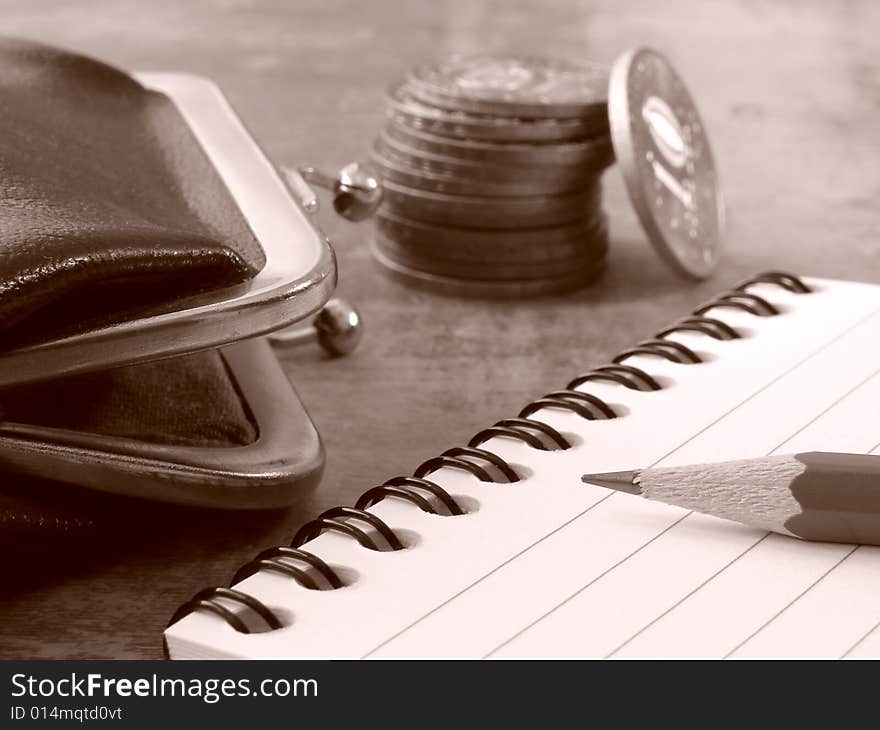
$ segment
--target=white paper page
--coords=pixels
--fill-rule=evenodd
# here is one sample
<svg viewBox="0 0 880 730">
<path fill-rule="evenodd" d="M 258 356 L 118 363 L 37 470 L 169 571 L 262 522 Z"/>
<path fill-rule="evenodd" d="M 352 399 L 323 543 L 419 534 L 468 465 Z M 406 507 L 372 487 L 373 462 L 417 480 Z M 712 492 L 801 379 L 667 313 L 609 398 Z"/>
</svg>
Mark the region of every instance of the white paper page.
<svg viewBox="0 0 880 730">
<path fill-rule="evenodd" d="M 446 637 L 457 625 L 466 627 L 468 644 L 481 646 L 482 655 L 575 657 L 607 655 L 645 625 L 760 539 L 760 533 L 731 523 L 661 505 L 627 495 L 615 494 L 603 504 L 604 510 L 595 509 L 523 559 L 500 570 L 455 607 L 450 606 L 424 622 L 421 633 Z M 853 354 L 868 352 L 880 335 L 880 317 L 873 317 L 813 357 L 663 459 L 660 464 L 688 463 L 737 458 L 766 453 L 809 419 L 877 368 L 876 362 Z M 648 526 L 636 532 L 634 545 L 620 541 L 620 528 L 643 510 L 651 510 L 664 516 L 662 535 L 656 528 L 648 534 L 655 540 L 647 546 L 643 535 Z M 561 574 L 552 576 L 552 585 L 540 586 L 532 598 L 533 612 L 527 613 L 517 595 L 522 585 L 543 566 L 558 560 L 563 555 Z M 442 655 L 454 655 L 465 646 L 447 639 Z M 623 549 L 626 560 L 615 566 L 616 551 Z M 422 651 L 420 640 L 411 644 L 413 656 Z M 503 617 L 490 615 L 509 601 Z M 677 644 L 675 653 L 688 652 L 684 645 Z M 794 580 L 800 586 L 810 575 Z"/>
<path fill-rule="evenodd" d="M 732 523 L 691 515 L 677 509 L 581 484 L 581 473 L 643 466 L 698 454 L 702 460 L 764 454 L 784 442 L 800 424 L 808 421 L 870 375 L 864 362 L 848 356 L 880 336 L 880 289 L 872 286 L 811 280 L 818 292 L 799 296 L 767 285 L 752 289 L 786 310 L 781 316 L 764 318 L 729 310 L 714 310 L 712 315 L 749 332 L 742 340 L 723 342 L 698 334 L 673 336 L 706 356 L 706 364 L 682 365 L 647 356 L 628 360 L 662 380 L 665 389 L 645 394 L 613 384 L 591 383 L 584 389 L 605 399 L 627 415 L 610 421 L 584 421 L 575 415 L 546 408 L 536 416 L 577 439 L 576 447 L 566 451 L 542 452 L 506 438 L 494 438 L 483 446 L 510 461 L 524 478 L 516 484 L 484 484 L 468 474 L 444 468 L 429 477 L 452 493 L 470 497 L 479 503 L 477 511 L 462 517 L 429 516 L 412 505 L 387 499 L 370 509 L 414 542 L 412 548 L 394 553 L 372 552 L 339 535 L 326 533 L 306 546 L 326 560 L 358 574 L 353 584 L 336 591 L 310 591 L 282 576 L 262 572 L 237 585 L 281 614 L 289 625 L 277 632 L 241 635 L 210 614 L 191 614 L 166 631 L 172 656 L 435 656 L 600 655 L 611 652 L 749 549 L 762 535 Z M 769 419 L 766 409 L 780 399 L 784 406 Z"/>
<path fill-rule="evenodd" d="M 718 590 L 711 623 L 698 632 L 691 625 L 667 641 L 663 654 L 723 656 L 751 634 L 767 618 L 828 571 L 852 549 L 847 546 L 803 543 L 775 536 L 755 546 L 744 560 L 731 563 L 764 534 L 756 531 L 747 540 L 725 538 L 722 528 L 711 532 L 719 537 L 696 541 L 691 533 L 693 523 L 725 525 L 724 521 L 694 513 L 663 535 L 651 550 L 645 550 L 607 577 L 586 588 L 497 651 L 500 656 L 544 654 L 608 656 L 689 593 L 709 581 L 716 583 L 732 575 L 730 588 Z M 859 438 L 850 424 L 832 417 L 833 410 L 855 387 L 876 374 L 880 365 L 870 356 L 880 338 L 880 317 L 872 318 L 727 415 L 710 429 L 696 436 L 662 461 L 661 465 L 698 463 L 774 453 L 822 416 L 827 435 L 839 428 L 851 435 L 841 439 L 859 451 Z M 578 625 L 598 626 L 598 631 L 578 635 Z M 649 594 L 640 597 L 637 586 L 652 585 Z M 867 437 L 870 449 L 879 430 L 875 429 Z M 633 502 L 631 495 L 615 495 L 619 501 Z M 613 620 L 602 619 L 604 612 L 613 613 Z M 640 656 L 636 646 L 629 651 Z"/>
<path fill-rule="evenodd" d="M 753 548 L 737 557 L 735 562 L 686 597 L 616 651 L 615 656 L 660 656 L 685 653 L 690 656 L 785 657 L 840 657 L 880 619 L 880 551 L 876 548 L 801 542 L 777 535 L 761 535 Z M 794 453 L 815 450 L 871 453 L 880 443 L 880 376 L 876 375 L 857 387 L 775 449 L 774 453 Z"/>
<path fill-rule="evenodd" d="M 876 659 L 880 654 L 880 619 L 873 626 L 850 647 L 847 650 L 843 655 L 844 658 L 851 659 Z"/>
</svg>

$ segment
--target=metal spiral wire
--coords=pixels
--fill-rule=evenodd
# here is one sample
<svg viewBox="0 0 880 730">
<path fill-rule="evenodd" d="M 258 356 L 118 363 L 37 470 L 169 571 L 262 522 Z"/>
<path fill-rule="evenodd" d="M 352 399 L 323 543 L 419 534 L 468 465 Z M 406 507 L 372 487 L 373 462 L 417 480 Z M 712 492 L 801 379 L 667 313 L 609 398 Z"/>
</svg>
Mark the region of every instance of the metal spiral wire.
<svg viewBox="0 0 880 730">
<path fill-rule="evenodd" d="M 512 464 L 481 445 L 495 437 L 505 437 L 518 440 L 537 450 L 551 451 L 571 448 L 571 442 L 555 428 L 532 417 L 546 407 L 567 410 L 587 420 L 605 420 L 619 417 L 613 407 L 597 396 L 577 389 L 590 382 L 601 381 L 616 383 L 637 391 L 656 391 L 663 388 L 656 379 L 640 368 L 622 363 L 636 355 L 653 355 L 683 365 L 702 363 L 700 356 L 685 345 L 665 339 L 676 332 L 699 332 L 720 341 L 739 339 L 742 335 L 734 328 L 720 320 L 705 315 L 713 309 L 732 308 L 762 317 L 779 315 L 780 311 L 764 298 L 746 291 L 753 284 L 773 284 L 795 294 L 806 294 L 812 291 L 801 279 L 788 273 L 773 271 L 758 274 L 693 310 L 692 315 L 656 333 L 654 337 L 620 353 L 608 364 L 596 367 L 576 377 L 563 389 L 553 391 L 527 404 L 515 418 L 503 419 L 474 435 L 466 446 L 454 447 L 420 464 L 410 476 L 398 476 L 364 492 L 352 507 L 333 507 L 305 524 L 298 530 L 288 546 L 279 546 L 265 550 L 236 571 L 230 586 L 261 570 L 277 571 L 309 589 L 323 589 L 314 575 L 321 578 L 327 589 L 341 588 L 345 583 L 332 567 L 301 546 L 326 531 L 333 531 L 351 538 L 367 549 L 395 551 L 405 549 L 403 541 L 382 519 L 365 510 L 388 496 L 407 500 L 428 514 L 444 514 L 438 509 L 441 505 L 449 516 L 463 515 L 466 511 L 446 490 L 426 477 L 442 467 L 466 471 L 484 483 L 515 483 L 520 478 Z M 240 605 L 256 614 L 270 630 L 282 627 L 281 619 L 258 599 L 236 589 L 219 587 L 201 590 L 174 613 L 169 626 L 194 611 L 207 611 L 219 616 L 238 632 L 250 633 L 250 629 L 238 614 L 221 603 L 221 599 Z"/>
</svg>

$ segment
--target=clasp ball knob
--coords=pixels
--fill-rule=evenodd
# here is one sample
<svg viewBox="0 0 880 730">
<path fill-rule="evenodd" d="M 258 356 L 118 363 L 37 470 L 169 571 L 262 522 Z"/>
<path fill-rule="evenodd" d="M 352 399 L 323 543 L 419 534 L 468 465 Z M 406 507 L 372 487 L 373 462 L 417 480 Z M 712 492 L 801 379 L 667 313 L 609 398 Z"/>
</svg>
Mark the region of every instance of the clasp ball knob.
<svg viewBox="0 0 880 730">
<path fill-rule="evenodd" d="M 354 306 L 344 299 L 332 298 L 324 307 L 315 318 L 314 323 L 318 341 L 327 352 L 336 356 L 341 356 L 349 354 L 358 346 L 363 334 L 363 322 L 359 312 Z"/>
<path fill-rule="evenodd" d="M 317 341 L 325 351 L 332 356 L 344 356 L 355 350 L 363 336 L 363 321 L 359 312 L 353 305 L 341 298 L 331 298 L 315 317 L 311 325 L 307 326 L 296 325 L 270 334 L 269 339 L 273 344 L 284 345 L 299 345 Z"/>
<path fill-rule="evenodd" d="M 348 220 L 356 222 L 364 220 L 372 216 L 382 201 L 382 188 L 378 178 L 367 163 L 354 162 L 345 166 L 339 171 L 334 189 L 334 208 L 336 212 Z"/>
</svg>

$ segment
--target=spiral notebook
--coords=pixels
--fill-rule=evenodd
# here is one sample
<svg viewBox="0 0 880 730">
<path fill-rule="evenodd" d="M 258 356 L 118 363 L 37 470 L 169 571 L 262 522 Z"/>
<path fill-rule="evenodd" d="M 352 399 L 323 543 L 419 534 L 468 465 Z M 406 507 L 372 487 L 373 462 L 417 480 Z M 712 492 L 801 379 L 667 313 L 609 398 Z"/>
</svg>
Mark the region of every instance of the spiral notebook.
<svg viewBox="0 0 880 730">
<path fill-rule="evenodd" d="M 764 274 L 722 295 L 652 338 L 535 402 L 518 415 L 478 433 L 469 446 L 452 449 L 420 466 L 413 477 L 399 477 L 366 493 L 355 508 L 333 510 L 301 528 L 291 545 L 268 550 L 237 573 L 231 588 L 202 591 L 178 611 L 164 635 L 170 657 L 740 657 L 773 656 L 859 657 L 880 655 L 880 548 L 801 541 L 581 483 L 581 474 L 820 449 L 864 453 L 880 451 L 880 286 Z"/>
</svg>

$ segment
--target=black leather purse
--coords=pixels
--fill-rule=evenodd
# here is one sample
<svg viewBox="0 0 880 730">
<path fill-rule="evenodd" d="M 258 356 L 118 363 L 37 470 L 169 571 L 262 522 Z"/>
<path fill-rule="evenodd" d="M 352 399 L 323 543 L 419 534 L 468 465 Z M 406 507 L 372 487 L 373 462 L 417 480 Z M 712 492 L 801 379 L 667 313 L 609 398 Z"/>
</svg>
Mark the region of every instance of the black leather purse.
<svg viewBox="0 0 880 730">
<path fill-rule="evenodd" d="M 82 523 L 81 494 L 96 492 L 220 508 L 266 508 L 287 505 L 298 491 L 316 484 L 324 462 L 320 438 L 262 335 L 283 328 L 320 310 L 336 285 L 333 251 L 310 217 L 316 199 L 304 179 L 292 172 L 287 186 L 253 141 L 214 85 L 197 77 L 175 74 L 129 75 L 100 62 L 29 41 L 0 40 L 0 524 L 72 528 Z"/>
</svg>

